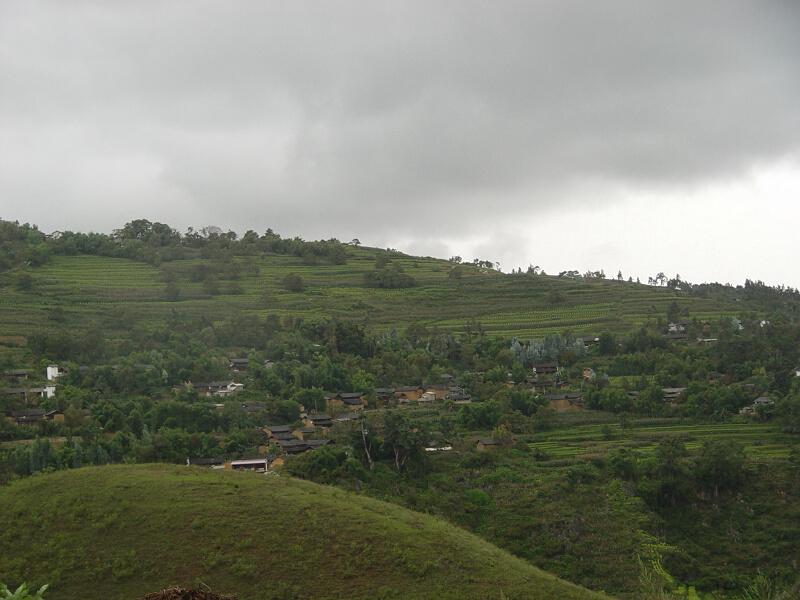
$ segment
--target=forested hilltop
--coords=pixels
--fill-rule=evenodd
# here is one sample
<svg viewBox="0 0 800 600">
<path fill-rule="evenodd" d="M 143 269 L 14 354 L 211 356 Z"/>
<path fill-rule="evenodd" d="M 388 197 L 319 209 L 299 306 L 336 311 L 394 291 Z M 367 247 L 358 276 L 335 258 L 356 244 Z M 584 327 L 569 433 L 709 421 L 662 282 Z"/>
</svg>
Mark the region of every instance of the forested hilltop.
<svg viewBox="0 0 800 600">
<path fill-rule="evenodd" d="M 42 472 L 113 463 L 170 463 L 274 471 L 385 500 L 441 517 L 564 579 L 626 598 L 744 597 L 762 588 L 791 595 L 800 555 L 800 293 L 747 280 L 745 285 L 693 284 L 657 273 L 645 284 L 597 272 L 545 274 L 538 268 L 503 274 L 491 260 L 418 257 L 350 242 L 286 239 L 273 232 L 236 234 L 211 228 L 180 233 L 165 225 L 138 219 L 109 235 L 61 232 L 46 235 L 31 226 L 0 221 L 0 363 L 4 379 L 0 413 L 0 483 Z M 16 561 L 9 577 L 57 586 Z M 136 578 L 136 570 L 122 569 L 115 577 Z M 76 558 L 72 569 L 91 568 Z"/>
</svg>

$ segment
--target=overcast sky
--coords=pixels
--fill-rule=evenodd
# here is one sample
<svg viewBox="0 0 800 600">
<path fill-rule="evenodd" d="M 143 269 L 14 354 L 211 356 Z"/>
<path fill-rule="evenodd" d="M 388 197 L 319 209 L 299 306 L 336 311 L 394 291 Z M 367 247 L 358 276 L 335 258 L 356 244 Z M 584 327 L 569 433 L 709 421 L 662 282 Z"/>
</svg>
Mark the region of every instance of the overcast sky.
<svg viewBox="0 0 800 600">
<path fill-rule="evenodd" d="M 504 270 L 533 263 L 548 271 L 598 269 L 643 277 L 662 271 L 696 281 L 741 282 L 747 277 L 800 287 L 800 3 L 795 0 L 645 1 L 374 1 L 72 1 L 0 0 L 0 218 L 38 223 L 41 229 L 109 231 L 138 216 L 182 228 L 212 224 L 239 231 L 267 229 L 308 238 L 331 237 L 443 257 L 455 254 L 499 261 Z"/>
</svg>

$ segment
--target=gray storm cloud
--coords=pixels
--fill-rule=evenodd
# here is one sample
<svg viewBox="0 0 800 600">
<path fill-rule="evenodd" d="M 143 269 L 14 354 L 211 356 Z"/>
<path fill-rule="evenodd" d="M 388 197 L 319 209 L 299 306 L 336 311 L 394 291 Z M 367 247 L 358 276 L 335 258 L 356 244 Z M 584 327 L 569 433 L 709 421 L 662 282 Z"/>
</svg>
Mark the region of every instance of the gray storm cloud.
<svg viewBox="0 0 800 600">
<path fill-rule="evenodd" d="M 241 229 L 270 227 L 293 234 L 391 240 L 395 229 L 435 223 L 436 232 L 450 237 L 486 229 L 499 212 L 541 216 L 556 208 L 598 199 L 573 192 L 596 183 L 646 189 L 688 185 L 732 177 L 758 164 L 795 154 L 800 146 L 800 9 L 796 2 L 622 2 L 210 2 L 194 0 L 181 2 L 3 2 L 0 6 L 0 216 L 38 222 L 45 228 L 109 229 L 134 216 L 157 218 L 180 226 L 214 223 Z"/>
</svg>

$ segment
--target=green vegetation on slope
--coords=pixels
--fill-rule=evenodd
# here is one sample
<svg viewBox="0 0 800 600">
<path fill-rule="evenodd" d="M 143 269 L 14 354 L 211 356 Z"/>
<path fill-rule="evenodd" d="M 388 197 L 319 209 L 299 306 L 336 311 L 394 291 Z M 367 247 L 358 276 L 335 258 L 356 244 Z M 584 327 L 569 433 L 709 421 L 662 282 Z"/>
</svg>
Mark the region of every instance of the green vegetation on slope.
<svg viewBox="0 0 800 600">
<path fill-rule="evenodd" d="M 162 270 L 130 259 L 95 256 L 54 257 L 46 266 L 30 269 L 32 289 L 0 288 L 0 342 L 13 347 L 37 332 L 83 334 L 101 327 L 110 340 L 125 340 L 131 330 L 161 325 L 174 315 L 218 321 L 239 316 L 256 317 L 333 318 L 361 323 L 374 331 L 402 330 L 412 324 L 447 333 L 461 333 L 468 322 L 478 323 L 489 336 L 533 338 L 570 330 L 577 335 L 595 335 L 604 331 L 625 332 L 664 315 L 673 300 L 699 320 L 734 314 L 739 307 L 719 300 L 693 297 L 672 290 L 614 281 L 576 281 L 545 276 L 515 276 L 468 267 L 458 281 L 448 277 L 450 264 L 438 259 L 401 257 L 394 258 L 417 282 L 417 286 L 398 290 L 367 287 L 362 277 L 373 270 L 377 249 L 348 248 L 347 265 L 304 265 L 298 257 L 271 255 L 249 260 L 256 268 L 235 280 L 235 288 L 221 282 L 218 295 L 205 293 L 202 282 L 191 281 L 190 268 L 210 262 L 201 259 L 170 261 L 168 268 L 177 273 L 178 301 L 168 301 Z M 283 279 L 294 272 L 302 277 L 305 287 L 301 293 L 285 290 Z M 554 306 L 548 299 L 554 289 L 565 299 Z"/>
<path fill-rule="evenodd" d="M 677 278 L 648 286 L 568 271 L 555 278 L 537 272 L 501 274 L 487 261 L 462 264 L 338 242 L 284 239 L 271 232 L 180 234 L 166 226 L 138 220 L 110 236 L 66 233 L 48 238 L 36 230 L 0 221 L 0 368 L 5 389 L 0 406 L 0 483 L 44 471 L 114 463 L 184 462 L 188 458 L 245 458 L 280 451 L 263 426 L 283 423 L 299 429 L 302 407 L 339 416 L 345 405 L 325 401 L 326 393 L 361 392 L 366 410 L 363 430 L 350 418 L 312 435 L 333 439 L 335 445 L 284 458 L 291 474 L 356 490 L 449 520 L 554 574 L 586 586 L 633 598 L 642 598 L 641 571 L 670 572 L 676 581 L 661 581 L 665 591 L 687 583 L 717 599 L 743 591 L 760 572 L 779 585 L 791 584 L 797 547 L 796 435 L 800 430 L 800 292 L 749 281 L 742 287 L 686 284 Z M 454 397 L 414 407 L 402 403 L 390 389 L 442 385 Z M 201 383 L 234 380 L 244 388 L 228 397 L 206 395 Z M 127 557 L 87 569 L 125 582 Z M 43 388 L 46 364 L 64 368 L 54 395 Z M 502 445 L 489 455 L 476 450 L 476 438 L 492 436 Z M 544 361 L 559 362 L 555 374 L 537 367 Z M 426 452 L 427 445 L 453 447 L 447 452 Z M 473 403 L 459 407 L 454 401 L 468 393 Z M 223 560 L 216 562 L 235 574 L 242 569 Z M 114 507 L 123 495 L 104 500 Z M 580 412 L 555 416 L 554 409 Z"/>
<path fill-rule="evenodd" d="M 448 333 L 464 332 L 466 322 L 478 322 L 490 336 L 532 338 L 570 330 L 577 335 L 629 331 L 645 322 L 663 316 L 674 301 L 679 312 L 704 320 L 737 313 L 742 307 L 734 290 L 709 294 L 707 289 L 688 291 L 599 278 L 551 277 L 534 272 L 511 275 L 492 270 L 490 260 L 464 264 L 427 257 L 411 257 L 398 252 L 343 244 L 335 240 L 315 242 L 283 238 L 269 231 L 261 236 L 249 231 L 239 240 L 235 233 L 200 235 L 192 232 L 182 235 L 166 226 L 137 220 L 111 235 L 67 233 L 49 238 L 34 229 L 0 221 L 0 342 L 14 346 L 35 332 L 64 330 L 81 334 L 100 325 L 110 338 L 124 339 L 128 330 L 162 324 L 175 313 L 217 321 L 235 316 L 322 317 L 356 321 L 380 332 L 413 324 Z"/>
<path fill-rule="evenodd" d="M 131 599 L 170 585 L 204 583 L 216 590 L 239 594 L 242 600 L 301 598 L 412 598 L 448 599 L 535 598 L 585 599 L 603 597 L 550 576 L 465 531 L 434 518 L 340 490 L 284 477 L 208 471 L 191 468 L 147 465 L 89 468 L 28 478 L 0 489 L 0 572 L 8 581 L 51 582 L 48 599 Z"/>
<path fill-rule="evenodd" d="M 623 429 L 614 415 L 592 411 L 554 415 L 547 430 L 530 433 L 517 432 L 514 442 L 488 453 L 475 450 L 475 438 L 502 434 L 502 430 L 473 432 L 468 438 L 454 441 L 452 451 L 431 453 L 424 470 L 397 477 L 384 463 L 359 478 L 358 486 L 364 493 L 449 520 L 560 577 L 594 589 L 601 588 L 625 598 L 642 598 L 640 561 L 665 567 L 678 581 L 714 598 L 734 597 L 761 573 L 782 584 L 794 581 L 794 558 L 800 550 L 797 460 L 790 456 L 795 440 L 772 425 L 751 422 L 703 423 L 674 419 L 626 419 Z M 343 472 L 325 471 L 320 456 L 304 456 L 288 464 L 294 474 L 353 488 L 355 482 Z M 406 412 L 417 428 L 434 427 L 448 418 L 427 407 Z M 664 446 L 686 448 L 669 471 L 665 467 Z M 741 464 L 705 457 L 718 450 L 734 459 L 739 447 L 747 459 Z M 674 505 L 663 500 L 675 483 L 683 499 Z M 732 469 L 708 473 L 709 464 Z"/>
</svg>

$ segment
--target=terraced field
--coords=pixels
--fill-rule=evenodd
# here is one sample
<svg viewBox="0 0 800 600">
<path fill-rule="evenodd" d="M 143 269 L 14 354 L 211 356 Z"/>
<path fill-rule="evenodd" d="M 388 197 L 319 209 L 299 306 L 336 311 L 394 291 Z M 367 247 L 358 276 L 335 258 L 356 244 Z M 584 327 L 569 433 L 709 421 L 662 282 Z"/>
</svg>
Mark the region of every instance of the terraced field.
<svg viewBox="0 0 800 600">
<path fill-rule="evenodd" d="M 669 419 L 658 419 L 638 423 L 623 432 L 617 424 L 602 424 L 581 425 L 537 434 L 530 439 L 529 446 L 543 453 L 549 460 L 578 459 L 604 455 L 617 448 L 626 448 L 646 454 L 653 452 L 660 441 L 666 437 L 681 437 L 690 452 L 701 448 L 704 442 L 714 439 L 735 440 L 743 444 L 748 457 L 758 462 L 789 457 L 793 440 L 773 425 L 744 422 L 733 422 L 721 424 L 691 424 Z"/>
<path fill-rule="evenodd" d="M 553 277 L 521 277 L 462 266 L 463 276 L 458 280 L 448 277 L 452 264 L 435 258 L 394 257 L 417 282 L 417 287 L 391 290 L 366 288 L 363 283 L 364 273 L 373 269 L 376 250 L 367 248 L 348 248 L 349 256 L 344 265 L 306 265 L 297 257 L 271 255 L 241 260 L 249 264 L 251 273 L 235 281 L 220 280 L 220 295 L 208 296 L 200 282 L 191 281 L 190 271 L 204 259 L 183 260 L 164 263 L 160 268 L 129 260 L 92 256 L 55 257 L 47 265 L 31 270 L 35 282 L 31 292 L 20 292 L 9 286 L 0 289 L 0 340 L 5 336 L 26 336 L 35 331 L 57 327 L 61 321 L 78 330 L 101 326 L 111 334 L 120 321 L 147 324 L 162 321 L 175 311 L 183 315 L 204 316 L 214 320 L 238 314 L 312 317 L 329 316 L 360 321 L 374 330 L 386 330 L 416 322 L 444 332 L 460 333 L 467 322 L 475 318 L 491 336 L 532 338 L 569 330 L 578 335 L 596 335 L 603 331 L 624 332 L 646 321 L 666 315 L 667 306 L 675 300 L 695 317 L 710 318 L 735 314 L 737 307 L 706 299 L 689 297 L 670 290 L 613 281 L 566 280 Z M 301 274 L 307 286 L 303 293 L 284 291 L 281 281 L 289 273 Z M 174 272 L 180 291 L 179 301 L 169 302 L 164 299 L 166 272 Z M 554 305 L 547 300 L 555 289 L 564 300 Z"/>
</svg>

